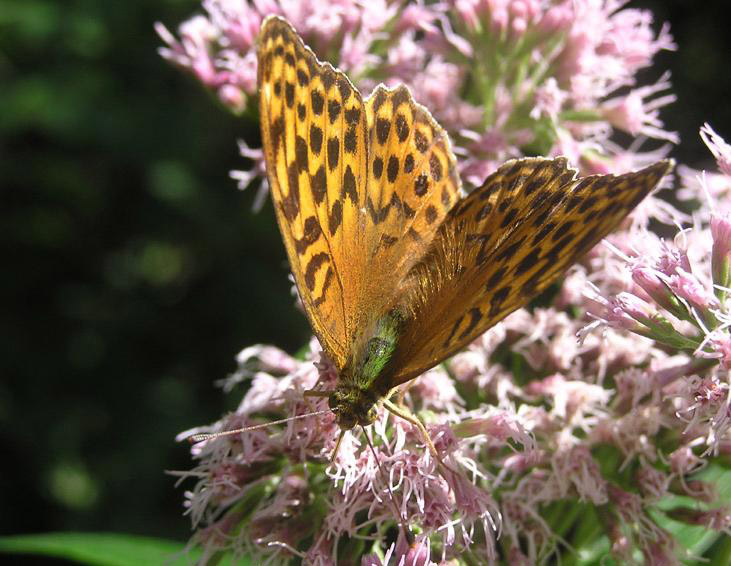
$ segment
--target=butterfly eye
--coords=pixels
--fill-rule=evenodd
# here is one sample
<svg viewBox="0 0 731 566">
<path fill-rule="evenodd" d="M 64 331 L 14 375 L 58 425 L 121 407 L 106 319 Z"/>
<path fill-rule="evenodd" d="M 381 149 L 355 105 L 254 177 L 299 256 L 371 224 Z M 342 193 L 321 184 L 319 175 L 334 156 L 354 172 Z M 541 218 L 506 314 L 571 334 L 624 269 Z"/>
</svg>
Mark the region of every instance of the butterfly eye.
<svg viewBox="0 0 731 566">
<path fill-rule="evenodd" d="M 337 390 L 333 392 L 333 393 L 329 395 L 328 400 L 328 404 L 329 408 L 335 412 L 338 408 L 340 404 L 340 396 Z"/>
</svg>

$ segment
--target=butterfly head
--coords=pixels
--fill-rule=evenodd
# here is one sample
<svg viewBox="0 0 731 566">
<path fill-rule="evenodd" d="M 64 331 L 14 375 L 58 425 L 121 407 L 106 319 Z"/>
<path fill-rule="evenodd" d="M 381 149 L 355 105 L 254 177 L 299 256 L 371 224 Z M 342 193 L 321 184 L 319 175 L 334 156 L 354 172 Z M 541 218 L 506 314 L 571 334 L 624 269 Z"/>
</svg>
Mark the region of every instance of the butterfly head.
<svg viewBox="0 0 731 566">
<path fill-rule="evenodd" d="M 370 392 L 347 384 L 343 384 L 330 394 L 328 402 L 330 408 L 336 416 L 339 427 L 344 430 L 349 430 L 357 425 L 366 426 L 375 422 L 377 415 L 376 403 L 378 399 Z"/>
</svg>

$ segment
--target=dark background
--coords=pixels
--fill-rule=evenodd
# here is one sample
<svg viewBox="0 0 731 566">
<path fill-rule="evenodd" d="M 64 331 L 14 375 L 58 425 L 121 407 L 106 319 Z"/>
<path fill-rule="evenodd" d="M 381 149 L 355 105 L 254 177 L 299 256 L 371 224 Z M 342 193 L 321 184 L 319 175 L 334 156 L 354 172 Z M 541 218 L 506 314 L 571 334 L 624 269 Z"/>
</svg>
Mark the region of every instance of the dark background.
<svg viewBox="0 0 731 566">
<path fill-rule="evenodd" d="M 163 470 L 190 468 L 188 447 L 172 440 L 179 431 L 214 420 L 237 403 L 239 394 L 225 396 L 212 383 L 235 369 L 234 356 L 242 347 L 264 341 L 294 352 L 310 335 L 303 317 L 293 308 L 284 252 L 269 203 L 260 214 L 250 212 L 256 190 L 237 191 L 227 172 L 247 167 L 236 148 L 237 137 L 259 145 L 255 121 L 233 117 L 196 83 L 161 59 L 156 52 L 161 43 L 153 31 L 153 22 L 162 21 L 172 30 L 199 7 L 189 0 L 128 0 L 124 2 L 25 0 L 0 0 L 0 242 L 2 263 L 0 333 L 0 534 L 68 530 L 118 531 L 185 540 L 191 527 L 182 514 L 182 491 Z M 678 161 L 700 167 L 714 167 L 696 132 L 708 120 L 721 135 L 731 138 L 730 38 L 726 2 L 656 1 L 631 2 L 630 6 L 652 8 L 657 22 L 670 21 L 679 51 L 661 54 L 646 79 L 653 82 L 669 67 L 679 101 L 661 114 L 668 128 L 680 132 L 683 144 L 672 153 Z"/>
</svg>

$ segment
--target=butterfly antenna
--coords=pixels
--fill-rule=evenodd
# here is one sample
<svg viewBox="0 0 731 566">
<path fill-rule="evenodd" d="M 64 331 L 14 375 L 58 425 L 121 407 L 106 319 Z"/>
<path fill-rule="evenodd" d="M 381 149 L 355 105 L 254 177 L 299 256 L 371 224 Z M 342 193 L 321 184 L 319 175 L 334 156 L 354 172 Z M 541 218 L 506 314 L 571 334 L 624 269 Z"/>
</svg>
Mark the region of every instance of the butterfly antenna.
<svg viewBox="0 0 731 566">
<path fill-rule="evenodd" d="M 407 519 L 405 515 L 400 512 L 386 475 L 374 446 L 365 428 L 363 426 L 363 432 L 369 447 L 373 455 L 379 470 L 379 472 L 388 492 L 390 502 L 393 507 L 395 514 L 399 521 L 399 528 L 410 546 L 416 541 L 407 524 Z"/>
<path fill-rule="evenodd" d="M 264 428 L 274 425 L 283 424 L 292 421 L 304 418 L 321 415 L 330 412 L 330 409 L 321 410 L 272 421 L 265 423 L 244 427 L 237 429 L 213 433 L 194 434 L 187 438 L 188 441 L 194 444 L 204 441 L 226 436 L 238 434 Z"/>
</svg>

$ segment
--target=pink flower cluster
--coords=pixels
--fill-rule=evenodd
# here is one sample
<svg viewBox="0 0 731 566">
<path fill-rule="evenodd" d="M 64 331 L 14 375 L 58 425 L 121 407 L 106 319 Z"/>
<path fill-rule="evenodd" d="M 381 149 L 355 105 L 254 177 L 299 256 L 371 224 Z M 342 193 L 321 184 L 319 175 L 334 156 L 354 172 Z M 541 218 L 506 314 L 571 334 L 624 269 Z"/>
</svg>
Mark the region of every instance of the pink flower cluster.
<svg viewBox="0 0 731 566">
<path fill-rule="evenodd" d="M 645 138 L 677 143 L 677 135 L 664 129 L 658 110 L 676 99 L 671 93 L 668 73 L 651 86 L 636 85 L 636 72 L 650 65 L 657 51 L 676 48 L 666 25 L 655 32 L 649 11 L 625 8 L 621 0 L 450 0 L 428 3 L 393 0 L 335 0 L 328 2 L 309 0 L 203 0 L 203 13 L 181 24 L 176 37 L 160 22 L 155 27 L 167 46 L 160 50 L 162 56 L 192 73 L 202 84 L 216 92 L 220 100 L 238 114 L 248 108 L 256 90 L 256 37 L 263 18 L 270 13 L 285 16 L 320 58 L 342 68 L 366 96 L 378 83 L 405 84 L 448 131 L 459 159 L 462 178 L 467 186 L 479 186 L 487 175 L 508 159 L 528 154 L 565 155 L 585 173 L 623 172 L 646 165 L 669 151 L 666 143 L 644 153 L 637 150 Z M 253 170 L 232 172 L 242 189 L 256 179 L 264 179 L 261 151 L 242 145 L 242 155 L 255 161 Z M 631 148 L 623 148 L 612 141 L 616 130 L 640 137 Z"/>
<path fill-rule="evenodd" d="M 316 385 L 330 388 L 338 377 L 313 340 L 305 360 L 297 360 L 271 346 L 254 346 L 241 351 L 238 371 L 223 384 L 228 391 L 246 380 L 250 386 L 236 412 L 199 431 L 223 431 L 297 415 L 295 420 L 201 443 L 192 450 L 198 466 L 180 476 L 197 482 L 185 497 L 196 531 L 191 544 L 204 548 L 202 564 L 223 553 L 240 553 L 271 564 L 288 564 L 293 559 L 320 565 L 360 562 L 364 565 L 496 563 L 533 564 L 564 553 L 559 527 L 572 500 L 599 511 L 612 556 L 628 563 L 640 552 L 647 564 L 677 564 L 684 551 L 657 516 L 731 534 L 731 510 L 718 503 L 715 485 L 695 477 L 697 472 L 731 451 L 729 373 L 731 318 L 726 314 L 731 276 L 731 221 L 707 204 L 698 212 L 694 229 L 682 231 L 671 245 L 636 223 L 595 250 L 569 274 L 551 307 L 517 311 L 447 362 L 421 376 L 405 391 L 404 402 L 425 421 L 440 460 L 434 460 L 417 428 L 383 410 L 375 426 L 346 434 L 334 461 L 329 462 L 340 432 L 324 400 L 303 395 Z M 706 125 L 702 132 L 721 165 L 729 156 L 728 146 Z M 668 496 L 690 496 L 696 505 L 662 506 Z M 598 552 L 594 539 L 576 551 Z M 567 314 L 588 311 L 590 319 Z"/>
<path fill-rule="evenodd" d="M 648 338 L 672 355 L 672 363 L 662 368 L 654 368 L 645 375 L 662 391 L 675 399 L 673 407 L 677 417 L 688 421 L 683 433 L 692 446 L 705 446 L 704 453 L 717 454 L 727 449 L 731 400 L 729 377 L 731 366 L 731 319 L 728 300 L 731 289 L 731 217 L 709 200 L 696 214 L 693 227 L 679 231 L 673 243 L 665 242 L 650 232 L 644 231 L 624 241 L 624 249 L 614 249 L 626 277 L 615 289 L 606 279 L 591 293 L 586 306 L 598 319 L 591 326 L 603 325 L 623 329 Z M 731 147 L 706 124 L 701 130 L 701 137 L 716 158 L 719 170 L 716 176 L 724 177 L 727 185 L 731 186 Z M 704 174 L 698 174 L 697 179 L 703 191 L 698 198 L 713 199 Z"/>
<path fill-rule="evenodd" d="M 325 400 L 303 395 L 310 388 L 331 389 L 338 377 L 313 340 L 303 361 L 270 346 L 254 346 L 241 351 L 238 371 L 223 384 L 230 391 L 245 382 L 248 388 L 238 409 L 215 424 L 191 432 L 215 432 L 297 418 L 194 445 L 195 468 L 179 475 L 195 482 L 185 500 L 196 531 L 191 543 L 203 549 L 202 563 L 214 562 L 224 554 L 244 554 L 266 564 L 360 564 L 370 566 L 453 564 L 538 564 L 577 552 L 600 563 L 609 552 L 618 563 L 677 564 L 684 553 L 662 519 L 731 533 L 731 511 L 718 502 L 714 485 L 694 475 L 731 451 L 729 372 L 731 365 L 731 220 L 722 199 L 731 193 L 731 147 L 706 124 L 700 134 L 719 163 L 718 173 L 701 173 L 681 167 L 679 198 L 702 203 L 691 219 L 663 200 L 648 197 L 625 225 L 569 272 L 561 288 L 540 307 L 520 310 L 489 330 L 462 352 L 408 384 L 402 402 L 424 422 L 439 457 L 434 459 L 417 427 L 383 410 L 374 426 L 346 433 L 334 460 L 330 461 L 340 433 Z M 456 0 L 435 3 L 266 0 L 206 0 L 204 13 L 181 25 L 177 39 L 160 24 L 157 30 L 167 43 L 162 55 L 193 73 L 235 111 L 245 111 L 256 89 L 255 37 L 263 17 L 270 12 L 287 16 L 319 56 L 344 68 L 365 93 L 379 82 L 406 84 L 448 130 L 459 155 L 463 179 L 474 186 L 505 159 L 530 153 L 567 156 L 587 172 L 615 172 L 637 168 L 665 154 L 677 137 L 664 129 L 658 110 L 674 100 L 666 74 L 651 86 L 636 85 L 635 76 L 659 50 L 675 48 L 665 25 L 655 32 L 649 12 L 625 8 L 620 0 Z M 647 230 L 651 217 L 666 224 L 693 223 L 670 243 Z M 242 154 L 256 162 L 254 170 L 234 173 L 242 186 L 264 173 L 260 151 L 242 145 Z M 620 130 L 639 138 L 628 148 L 617 146 L 613 134 Z M 693 497 L 697 505 L 666 506 L 669 495 Z M 652 151 L 638 151 L 646 137 L 659 141 Z"/>
</svg>

